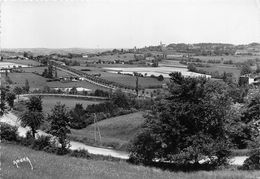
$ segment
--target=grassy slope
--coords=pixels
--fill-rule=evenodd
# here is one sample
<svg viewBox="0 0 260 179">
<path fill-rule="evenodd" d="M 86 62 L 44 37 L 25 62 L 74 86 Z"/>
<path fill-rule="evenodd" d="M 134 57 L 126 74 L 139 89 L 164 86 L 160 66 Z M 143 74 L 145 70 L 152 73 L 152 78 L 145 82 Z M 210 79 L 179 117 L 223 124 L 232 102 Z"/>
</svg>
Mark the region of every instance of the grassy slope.
<svg viewBox="0 0 260 179">
<path fill-rule="evenodd" d="M 138 112 L 130 114 L 116 117 L 107 119 L 96 123 L 100 129 L 101 135 L 102 144 L 106 146 L 113 146 L 117 148 L 118 149 L 125 149 L 126 146 L 129 141 L 137 134 L 140 129 L 140 127 L 143 123 L 144 121 L 143 112 Z M 71 138 L 90 144 L 94 144 L 94 125 L 91 125 L 87 127 L 87 128 L 79 130 L 72 130 Z"/>
<path fill-rule="evenodd" d="M 64 179 L 71 178 L 118 178 L 122 179 L 143 178 L 155 179 L 159 178 L 180 179 L 209 179 L 211 178 L 226 179 L 230 178 L 234 179 L 255 178 L 260 175 L 260 171 L 253 171 L 249 172 L 243 171 L 230 171 L 224 170 L 207 172 L 203 171 L 188 173 L 163 171 L 158 169 L 131 165 L 125 162 L 121 162 L 99 161 L 75 158 L 66 156 L 58 156 L 39 151 L 35 151 L 31 149 L 17 145 L 1 143 L 1 178 L 31 178 L 35 179 L 40 178 L 60 178 Z M 31 161 L 34 167 L 34 171 L 30 169 L 27 163 L 20 164 L 18 170 L 12 163 L 12 161 L 24 157 L 28 157 Z"/>
</svg>

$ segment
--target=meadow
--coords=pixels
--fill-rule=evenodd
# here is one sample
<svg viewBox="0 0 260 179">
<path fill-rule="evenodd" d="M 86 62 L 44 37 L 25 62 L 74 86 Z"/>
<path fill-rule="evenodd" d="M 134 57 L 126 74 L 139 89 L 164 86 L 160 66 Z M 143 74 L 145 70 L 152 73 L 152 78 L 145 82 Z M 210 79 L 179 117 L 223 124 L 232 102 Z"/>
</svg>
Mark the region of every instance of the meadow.
<svg viewBox="0 0 260 179">
<path fill-rule="evenodd" d="M 260 56 L 256 56 L 242 55 L 235 55 L 231 56 L 193 56 L 193 58 L 198 58 L 204 61 L 213 60 L 219 60 L 223 61 L 221 60 L 225 61 L 232 60 L 234 64 L 235 63 L 240 62 L 245 62 L 250 59 L 252 60 L 256 59 L 260 59 Z"/>
<path fill-rule="evenodd" d="M 1 154 L 0 158 L 1 164 L 1 178 L 26 178 L 30 179 L 55 178 L 59 179 L 80 178 L 106 178 L 131 179 L 135 178 L 152 179 L 202 179 L 255 179 L 260 176 L 260 171 L 251 171 L 227 170 L 206 171 L 190 172 L 176 172 L 164 171 L 156 168 L 132 165 L 124 161 L 115 162 L 100 160 L 93 160 L 77 158 L 66 156 L 59 156 L 40 151 L 36 151 L 29 148 L 13 144 L 1 143 Z M 24 157 L 28 157 L 32 163 L 34 168 L 32 171 L 28 163 L 19 164 L 19 169 L 12 162 L 14 160 L 23 158 Z"/>
<path fill-rule="evenodd" d="M 44 113 L 50 113 L 51 111 L 58 102 L 62 103 L 60 104 L 65 104 L 68 110 L 74 108 L 77 103 L 80 104 L 82 104 L 85 109 L 88 105 L 95 104 L 97 104 L 103 101 L 87 100 L 72 98 L 58 97 L 44 96 L 42 99 L 42 105 Z"/>
<path fill-rule="evenodd" d="M 119 150 L 126 150 L 128 144 L 131 139 L 133 139 L 136 134 L 140 131 L 140 127 L 143 123 L 145 119 L 143 116 L 144 112 L 138 112 L 134 113 L 111 118 L 97 122 L 96 125 L 99 127 L 101 135 L 101 141 L 98 140 L 96 144 L 95 142 L 94 133 L 95 126 L 94 124 L 90 125 L 83 129 L 78 130 L 72 129 L 70 135 L 71 139 L 79 141 L 86 144 L 95 145 L 102 145 L 105 147 L 112 147 Z"/>
<path fill-rule="evenodd" d="M 24 60 L 14 59 L 10 59 L 2 61 L 4 62 L 15 63 L 23 65 L 32 66 L 37 66 L 42 64 L 38 62 L 33 60 L 28 59 Z"/>
</svg>

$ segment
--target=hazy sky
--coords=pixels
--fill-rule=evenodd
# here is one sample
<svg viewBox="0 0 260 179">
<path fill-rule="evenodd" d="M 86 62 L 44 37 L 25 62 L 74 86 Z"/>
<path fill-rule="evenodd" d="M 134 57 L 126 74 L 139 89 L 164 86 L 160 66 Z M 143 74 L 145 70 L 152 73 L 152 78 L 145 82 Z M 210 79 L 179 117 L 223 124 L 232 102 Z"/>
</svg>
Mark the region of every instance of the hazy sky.
<svg viewBox="0 0 260 179">
<path fill-rule="evenodd" d="M 161 41 L 166 44 L 173 43 L 221 42 L 239 44 L 255 42 L 260 42 L 260 0 L 100 0 L 48 1 L 31 2 L 7 1 L 1 3 L 1 47 L 6 48 L 29 48 L 33 47 L 60 48 L 78 47 L 89 48 L 131 48 L 135 46 L 140 47 L 152 45 L 157 45 Z"/>
</svg>

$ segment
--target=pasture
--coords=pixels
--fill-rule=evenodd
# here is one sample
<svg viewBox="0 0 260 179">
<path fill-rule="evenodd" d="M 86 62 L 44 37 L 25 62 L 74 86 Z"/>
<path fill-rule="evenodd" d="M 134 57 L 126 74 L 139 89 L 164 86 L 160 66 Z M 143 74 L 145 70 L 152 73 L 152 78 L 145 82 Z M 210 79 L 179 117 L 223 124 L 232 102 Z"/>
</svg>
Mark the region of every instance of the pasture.
<svg viewBox="0 0 260 179">
<path fill-rule="evenodd" d="M 95 141 L 94 129 L 95 125 L 94 124 L 90 125 L 83 129 L 78 130 L 72 129 L 70 135 L 71 139 L 76 140 L 82 142 L 86 144 L 95 145 L 100 144 L 106 147 L 112 147 L 121 150 L 126 150 L 128 144 L 130 140 L 134 138 L 134 137 L 140 130 L 140 128 L 143 123 L 145 119 L 143 116 L 144 112 L 138 112 L 134 113 L 111 118 L 100 121 L 96 123 L 100 130 L 101 136 L 101 141 L 98 140 L 96 144 Z"/>
<path fill-rule="evenodd" d="M 107 72 L 106 69 L 101 68 L 89 67 L 73 67 L 76 69 L 88 69 L 91 71 L 82 71 L 88 74 L 92 74 L 92 75 L 96 74 L 100 74 L 101 76 L 99 77 L 107 80 L 125 85 L 131 86 L 132 87 L 136 87 L 136 77 L 134 76 L 120 74 Z M 147 77 L 139 77 L 139 87 L 142 88 L 156 87 L 160 88 L 163 83 L 166 83 L 167 80 L 163 81 L 159 81 L 155 78 Z"/>
<path fill-rule="evenodd" d="M 63 82 L 57 81 L 47 82 L 47 78 L 45 78 L 39 75 L 34 74 L 30 72 L 26 73 L 8 73 L 8 75 L 13 83 L 12 85 L 15 86 L 19 86 L 21 87 L 25 85 L 25 80 L 28 79 L 29 83 L 31 89 L 42 89 L 46 86 L 50 87 L 51 88 L 71 88 L 75 86 L 76 87 L 81 87 L 90 89 L 93 91 L 95 91 L 97 89 L 108 90 L 107 88 L 101 87 L 91 83 L 87 81 L 82 81 L 72 82 L 74 81 L 67 82 Z M 35 68 L 29 69 L 30 68 L 25 68 L 25 70 L 31 71 L 35 70 Z M 37 67 L 38 72 L 44 68 L 40 67 L 39 66 L 39 70 Z M 60 72 L 65 74 L 64 72 L 60 71 Z M 65 76 L 69 76 L 71 75 L 67 75 Z"/>
<path fill-rule="evenodd" d="M 251 60 L 260 59 L 260 56 L 256 56 L 242 55 L 234 55 L 232 56 L 193 56 L 193 58 L 198 58 L 202 60 L 202 61 L 215 60 L 220 60 L 224 62 L 225 61 L 232 60 L 234 64 L 235 63 L 240 62 L 245 62 L 250 59 Z"/>
<path fill-rule="evenodd" d="M 42 64 L 38 62 L 33 60 L 28 59 L 24 60 L 14 59 L 7 59 L 9 60 L 4 60 L 4 62 L 17 63 L 18 64 L 30 66 L 38 66 Z"/>
<path fill-rule="evenodd" d="M 88 105 L 95 104 L 97 104 L 101 102 L 102 101 L 88 100 L 78 99 L 74 98 L 60 97 L 44 96 L 42 99 L 43 102 L 42 105 L 44 113 L 50 113 L 51 111 L 57 103 L 65 104 L 65 105 L 67 108 L 69 110 L 73 108 L 74 108 L 77 103 L 82 104 L 85 109 Z"/>
<path fill-rule="evenodd" d="M 206 171 L 190 172 L 185 173 L 183 172 L 175 172 L 165 171 L 155 168 L 133 165 L 123 161 L 115 161 L 93 160 L 63 156 L 59 156 L 41 151 L 36 151 L 29 148 L 13 144 L 1 143 L 1 153 L 5 155 L 0 155 L 1 169 L 1 178 L 26 178 L 31 179 L 54 178 L 66 179 L 75 178 L 111 178 L 130 179 L 134 178 L 153 179 L 209 179 L 213 178 L 218 179 L 252 179 L 260 176 L 260 171 L 251 171 L 227 170 Z M 13 163 L 13 161 L 24 157 L 28 157 L 32 163 L 34 168 L 32 171 L 28 163 L 23 162 L 18 169 Z"/>
</svg>

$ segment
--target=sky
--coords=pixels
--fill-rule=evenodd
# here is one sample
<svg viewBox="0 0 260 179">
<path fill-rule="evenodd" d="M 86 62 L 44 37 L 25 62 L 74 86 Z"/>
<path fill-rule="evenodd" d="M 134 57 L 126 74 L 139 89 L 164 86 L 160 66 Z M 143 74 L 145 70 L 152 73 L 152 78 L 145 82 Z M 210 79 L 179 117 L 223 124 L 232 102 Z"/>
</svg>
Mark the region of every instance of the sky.
<svg viewBox="0 0 260 179">
<path fill-rule="evenodd" d="M 161 42 L 165 44 L 176 43 L 188 43 L 213 42 L 239 44 L 245 44 L 253 42 L 260 42 L 260 0 L 73 0 L 56 1 L 52 0 L 24 1 L 10 1 L 6 0 L 1 3 L 1 26 L 0 43 L 2 48 L 111 48 L 126 48 L 141 47 L 153 45 L 157 45 Z"/>
</svg>

